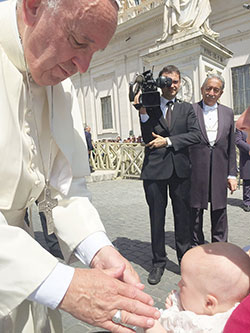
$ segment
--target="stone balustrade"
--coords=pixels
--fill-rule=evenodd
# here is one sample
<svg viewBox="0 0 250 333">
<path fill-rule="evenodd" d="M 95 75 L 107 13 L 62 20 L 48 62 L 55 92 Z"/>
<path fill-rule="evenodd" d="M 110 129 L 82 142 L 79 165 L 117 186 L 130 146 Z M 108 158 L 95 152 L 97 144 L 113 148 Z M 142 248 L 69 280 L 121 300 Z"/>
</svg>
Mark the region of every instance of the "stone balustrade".
<svg viewBox="0 0 250 333">
<path fill-rule="evenodd" d="M 94 170 L 114 170 L 115 172 L 114 178 L 120 177 L 123 178 L 140 178 L 141 170 L 143 162 L 144 156 L 144 145 L 140 143 L 127 143 L 105 142 L 93 142 L 94 149 L 91 153 L 90 158 L 90 162 Z M 237 147 L 236 148 L 237 165 L 239 165 L 239 151 Z M 241 181 L 238 173 L 237 179 L 240 186 Z"/>
<path fill-rule="evenodd" d="M 119 12 L 118 24 L 128 21 L 128 20 L 137 16 L 140 14 L 150 10 L 151 9 L 163 4 L 165 0 L 122 0 L 121 3 L 121 8 Z"/>
<path fill-rule="evenodd" d="M 91 153 L 90 162 L 94 170 L 115 170 L 115 174 L 114 178 L 120 177 L 123 178 L 138 178 L 140 177 L 142 165 L 144 157 L 144 148 L 143 144 L 139 143 L 127 143 L 105 142 L 97 142 L 93 144 L 94 149 Z"/>
</svg>

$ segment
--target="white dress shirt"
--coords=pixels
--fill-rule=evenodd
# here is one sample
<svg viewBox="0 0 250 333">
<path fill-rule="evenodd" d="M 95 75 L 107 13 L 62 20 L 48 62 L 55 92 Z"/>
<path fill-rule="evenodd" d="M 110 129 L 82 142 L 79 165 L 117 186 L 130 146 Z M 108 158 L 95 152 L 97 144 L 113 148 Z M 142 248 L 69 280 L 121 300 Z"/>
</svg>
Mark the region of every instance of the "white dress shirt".
<svg viewBox="0 0 250 333">
<path fill-rule="evenodd" d="M 210 145 L 213 146 L 215 142 L 217 136 L 218 128 L 218 116 L 217 103 L 216 103 L 212 106 L 210 106 L 206 105 L 203 101 L 203 112 L 205 125 Z"/>
</svg>

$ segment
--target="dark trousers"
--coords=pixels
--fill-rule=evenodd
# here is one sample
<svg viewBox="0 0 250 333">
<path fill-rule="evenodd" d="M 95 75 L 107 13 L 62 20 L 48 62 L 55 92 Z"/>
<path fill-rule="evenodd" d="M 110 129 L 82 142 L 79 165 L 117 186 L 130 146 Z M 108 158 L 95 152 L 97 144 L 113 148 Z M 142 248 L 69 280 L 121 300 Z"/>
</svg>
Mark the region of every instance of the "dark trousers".
<svg viewBox="0 0 250 333">
<path fill-rule="evenodd" d="M 168 201 L 168 187 L 173 209 L 175 233 L 175 241 L 178 261 L 180 262 L 183 255 L 191 246 L 190 219 L 189 196 L 190 184 L 190 180 L 186 178 L 182 179 L 176 176 L 172 176 L 169 180 L 144 180 L 143 183 L 146 199 L 149 206 L 151 233 L 151 241 L 153 256 L 153 265 L 156 266 L 165 267 L 167 258 L 166 259 L 165 240 L 165 221 L 166 209 Z"/>
<path fill-rule="evenodd" d="M 40 241 L 38 240 L 45 249 L 49 251 L 53 255 L 62 259 L 64 259 L 63 255 L 60 248 L 58 240 L 55 234 L 53 233 L 49 235 L 48 234 L 47 227 L 46 218 L 43 212 L 39 212 L 40 219 L 42 227 L 44 239 L 46 244 L 45 245 L 43 241 Z M 28 210 L 26 209 L 25 215 L 24 219 L 28 226 L 30 225 Z"/>
<path fill-rule="evenodd" d="M 243 204 L 246 206 L 250 206 L 250 179 L 243 179 Z"/>
<path fill-rule="evenodd" d="M 212 204 L 210 208 L 211 228 L 211 242 L 227 242 L 228 234 L 228 229 L 227 212 L 226 207 L 222 209 L 212 210 Z M 204 244 L 203 223 L 203 217 L 204 209 L 191 208 L 192 231 L 192 245 L 194 246 Z"/>
<path fill-rule="evenodd" d="M 58 240 L 55 234 L 53 233 L 49 235 L 48 236 L 47 223 L 46 218 L 43 212 L 39 212 L 41 222 L 43 231 L 44 238 L 48 247 L 50 253 L 59 258 L 64 259 L 64 258 L 59 245 Z"/>
</svg>

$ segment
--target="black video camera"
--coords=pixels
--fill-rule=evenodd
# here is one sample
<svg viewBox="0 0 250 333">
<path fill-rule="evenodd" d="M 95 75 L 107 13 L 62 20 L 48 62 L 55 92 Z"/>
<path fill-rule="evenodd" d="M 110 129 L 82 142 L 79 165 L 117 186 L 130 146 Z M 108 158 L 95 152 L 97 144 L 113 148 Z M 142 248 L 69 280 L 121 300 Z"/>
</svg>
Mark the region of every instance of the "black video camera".
<svg viewBox="0 0 250 333">
<path fill-rule="evenodd" d="M 139 104 L 134 105 L 138 110 L 142 106 L 147 108 L 160 106 L 160 94 L 157 88 L 171 87 L 172 83 L 172 79 L 168 77 L 163 76 L 159 77 L 155 80 L 153 79 L 153 71 L 149 70 L 137 75 L 134 81 L 129 83 L 129 98 L 130 102 L 133 102 L 135 97 L 140 90 L 143 92 L 140 96 Z"/>
</svg>

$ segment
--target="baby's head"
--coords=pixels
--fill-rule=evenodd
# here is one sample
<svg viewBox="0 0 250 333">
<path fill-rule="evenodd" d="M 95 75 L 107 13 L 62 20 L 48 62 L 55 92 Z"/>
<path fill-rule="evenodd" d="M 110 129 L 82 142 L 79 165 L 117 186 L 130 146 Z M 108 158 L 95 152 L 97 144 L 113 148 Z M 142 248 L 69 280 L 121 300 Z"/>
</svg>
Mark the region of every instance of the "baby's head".
<svg viewBox="0 0 250 333">
<path fill-rule="evenodd" d="M 228 243 L 219 242 L 195 247 L 186 252 L 181 262 L 181 279 L 178 285 L 180 289 L 180 299 L 184 309 L 200 314 L 212 315 L 219 312 L 224 312 L 230 309 L 238 302 L 248 295 L 250 286 L 250 258 L 242 249 L 235 245 Z"/>
</svg>

